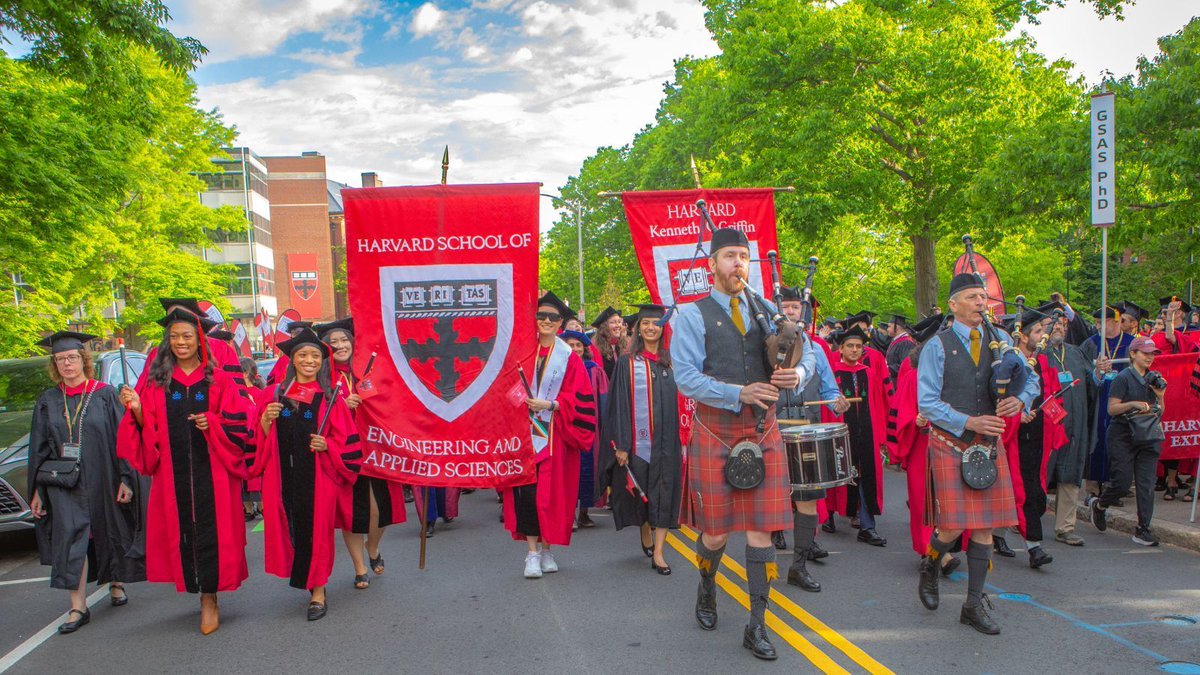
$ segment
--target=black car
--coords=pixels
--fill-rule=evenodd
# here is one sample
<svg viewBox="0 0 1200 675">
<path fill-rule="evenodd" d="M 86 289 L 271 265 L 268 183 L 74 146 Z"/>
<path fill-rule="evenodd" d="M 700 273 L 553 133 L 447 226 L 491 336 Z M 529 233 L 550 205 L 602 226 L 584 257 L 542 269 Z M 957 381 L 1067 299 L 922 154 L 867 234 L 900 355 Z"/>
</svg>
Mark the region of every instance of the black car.
<svg viewBox="0 0 1200 675">
<path fill-rule="evenodd" d="M 29 434 L 34 403 L 44 390 L 54 386 L 47 370 L 47 356 L 32 358 L 0 360 L 0 459 L 0 532 L 33 528 L 33 516 L 28 504 L 27 482 Z M 123 383 L 134 384 L 145 366 L 146 356 L 138 352 L 126 351 L 126 372 L 122 378 L 119 350 L 94 354 L 96 379 L 113 386 L 119 386 Z"/>
</svg>

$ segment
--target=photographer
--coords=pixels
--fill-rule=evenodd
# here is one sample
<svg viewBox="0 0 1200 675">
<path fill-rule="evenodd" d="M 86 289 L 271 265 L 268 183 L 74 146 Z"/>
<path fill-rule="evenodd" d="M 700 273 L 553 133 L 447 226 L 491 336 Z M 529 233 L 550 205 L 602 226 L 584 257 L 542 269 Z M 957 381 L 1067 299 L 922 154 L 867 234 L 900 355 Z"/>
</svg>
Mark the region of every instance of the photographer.
<svg viewBox="0 0 1200 675">
<path fill-rule="evenodd" d="M 1107 409 L 1112 418 L 1107 434 L 1110 479 L 1100 496 L 1087 499 L 1093 523 L 1100 532 L 1106 529 L 1105 510 L 1124 495 L 1132 482 L 1136 483 L 1138 525 L 1132 540 L 1144 546 L 1158 546 L 1158 541 L 1149 529 L 1153 512 L 1156 469 L 1163 439 L 1161 425 L 1162 403 L 1167 383 L 1158 372 L 1149 370 L 1159 350 L 1150 338 L 1140 337 L 1134 340 L 1128 350 L 1131 366 L 1117 375 L 1110 388 Z"/>
</svg>

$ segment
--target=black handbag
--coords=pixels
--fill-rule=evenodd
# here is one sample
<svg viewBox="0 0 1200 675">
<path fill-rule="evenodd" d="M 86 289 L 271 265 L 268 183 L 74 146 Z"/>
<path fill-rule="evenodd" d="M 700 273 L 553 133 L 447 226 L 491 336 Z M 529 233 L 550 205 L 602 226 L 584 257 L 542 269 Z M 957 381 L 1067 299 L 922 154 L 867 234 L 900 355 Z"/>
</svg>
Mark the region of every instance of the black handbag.
<svg viewBox="0 0 1200 675">
<path fill-rule="evenodd" d="M 763 450 L 758 444 L 750 441 L 741 441 L 731 448 L 729 456 L 726 461 L 724 471 L 726 482 L 736 489 L 747 490 L 755 488 L 761 484 L 765 478 L 765 463 L 763 459 Z"/>
<path fill-rule="evenodd" d="M 1161 409 L 1157 406 L 1152 406 L 1151 413 L 1125 415 L 1125 418 L 1130 427 L 1132 440 L 1136 443 L 1144 443 L 1160 441 L 1166 439 L 1161 424 Z"/>
<path fill-rule="evenodd" d="M 995 459 L 995 448 L 974 444 L 961 451 L 961 472 L 964 484 L 975 490 L 982 490 L 990 488 L 996 481 L 998 477 L 998 470 Z"/>
<path fill-rule="evenodd" d="M 36 481 L 39 486 L 52 487 L 66 489 L 74 489 L 78 484 L 81 476 L 80 461 L 73 459 L 49 459 L 42 462 L 37 471 Z"/>
</svg>

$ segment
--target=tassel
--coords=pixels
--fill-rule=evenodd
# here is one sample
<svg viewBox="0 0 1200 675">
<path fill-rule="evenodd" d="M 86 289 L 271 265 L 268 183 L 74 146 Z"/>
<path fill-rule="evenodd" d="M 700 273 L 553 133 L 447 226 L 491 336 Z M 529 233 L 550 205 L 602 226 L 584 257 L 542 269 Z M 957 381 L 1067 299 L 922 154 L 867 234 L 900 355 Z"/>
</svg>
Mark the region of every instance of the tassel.
<svg viewBox="0 0 1200 675">
<path fill-rule="evenodd" d="M 703 557 L 698 554 L 696 556 L 696 563 L 701 573 L 706 575 L 711 573 L 711 560 Z"/>
<path fill-rule="evenodd" d="M 778 564 L 775 561 L 770 563 L 766 563 L 766 579 L 768 583 L 772 582 L 780 577 Z"/>
</svg>

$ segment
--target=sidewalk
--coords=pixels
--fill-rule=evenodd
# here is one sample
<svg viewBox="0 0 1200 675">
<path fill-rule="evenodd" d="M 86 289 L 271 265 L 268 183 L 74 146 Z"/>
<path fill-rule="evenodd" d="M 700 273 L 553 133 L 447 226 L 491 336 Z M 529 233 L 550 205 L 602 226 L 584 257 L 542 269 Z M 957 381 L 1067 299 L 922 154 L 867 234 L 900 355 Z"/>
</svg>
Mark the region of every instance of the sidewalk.
<svg viewBox="0 0 1200 675">
<path fill-rule="evenodd" d="M 1200 552 L 1200 505 L 1197 506 L 1197 519 L 1195 523 L 1189 522 L 1192 503 L 1181 501 L 1183 494 L 1179 493 L 1175 501 L 1163 501 L 1163 492 L 1155 492 L 1154 513 L 1151 526 L 1154 533 L 1162 543 Z M 1136 509 L 1134 496 L 1123 500 L 1125 507 L 1112 507 L 1107 510 L 1108 529 L 1132 535 L 1136 527 Z M 1090 514 L 1085 506 L 1079 505 L 1077 531 L 1085 538 L 1089 530 L 1093 530 L 1089 520 Z M 1048 512 L 1054 512 L 1056 508 L 1057 495 L 1048 495 Z M 1081 499 L 1085 498 L 1081 490 Z"/>
</svg>

